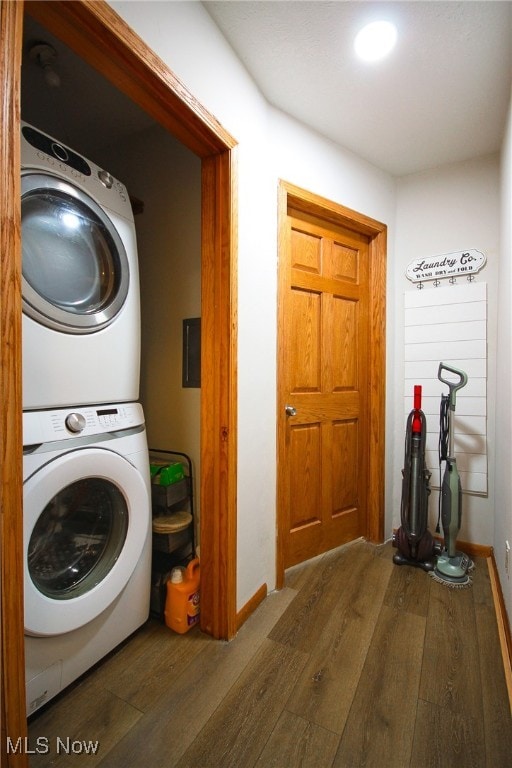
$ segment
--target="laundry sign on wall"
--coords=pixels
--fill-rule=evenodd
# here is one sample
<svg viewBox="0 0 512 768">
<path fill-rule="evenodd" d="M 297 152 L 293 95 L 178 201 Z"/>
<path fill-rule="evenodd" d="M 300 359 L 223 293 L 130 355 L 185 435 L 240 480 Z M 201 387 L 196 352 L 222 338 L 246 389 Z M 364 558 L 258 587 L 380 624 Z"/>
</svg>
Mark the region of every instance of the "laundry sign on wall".
<svg viewBox="0 0 512 768">
<path fill-rule="evenodd" d="M 444 278 L 453 278 L 474 275 L 482 269 L 486 262 L 486 256 L 478 250 L 471 249 L 469 250 L 428 257 L 422 257 L 412 260 L 406 270 L 406 277 L 413 282 L 421 282 L 429 280 L 440 280 Z"/>
<path fill-rule="evenodd" d="M 438 443 L 441 394 L 448 394 L 448 387 L 438 380 L 438 363 L 442 362 L 465 372 L 468 377 L 468 384 L 457 393 L 454 427 L 455 454 L 464 492 L 486 496 L 488 490 L 487 469 L 487 284 L 482 282 L 464 282 L 459 285 L 451 285 L 419 291 L 409 290 L 404 294 L 404 361 L 405 365 L 404 408 L 404 424 L 413 402 L 414 384 L 422 385 L 422 407 L 427 419 L 426 463 L 433 473 L 431 484 L 433 488 L 439 487 L 438 467 Z"/>
</svg>

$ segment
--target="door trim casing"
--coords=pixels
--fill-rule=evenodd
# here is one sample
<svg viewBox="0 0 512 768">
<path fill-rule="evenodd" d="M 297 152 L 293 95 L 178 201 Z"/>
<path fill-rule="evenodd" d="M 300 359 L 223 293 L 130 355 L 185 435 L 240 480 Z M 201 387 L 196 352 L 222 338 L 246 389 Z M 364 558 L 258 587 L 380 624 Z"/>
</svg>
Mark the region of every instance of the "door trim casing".
<svg viewBox="0 0 512 768">
<path fill-rule="evenodd" d="M 25 686 L 24 678 L 23 605 L 22 451 L 21 344 L 21 318 L 20 165 L 19 125 L 20 121 L 20 91 L 22 44 L 23 5 L 2 0 L 0 6 L 0 94 L 2 106 L 0 136 L 0 399 L 3 415 L 0 420 L 0 612 L 0 684 L 0 763 L 24 767 L 29 763 L 26 755 L 6 755 L 8 736 L 15 742 L 26 735 Z"/>
<path fill-rule="evenodd" d="M 278 386 L 282 379 L 282 369 L 284 362 L 280 357 L 279 329 L 284 327 L 283 302 L 284 288 L 286 277 L 283 273 L 281 256 L 286 246 L 287 227 L 286 220 L 289 206 L 322 219 L 327 222 L 350 229 L 369 237 L 369 259 L 370 353 L 368 391 L 369 413 L 369 451 L 368 456 L 369 478 L 367 527 L 366 536 L 371 542 L 382 542 L 384 537 L 385 489 L 384 475 L 385 463 L 385 383 L 386 281 L 387 226 L 379 221 L 280 179 L 278 187 L 278 343 L 277 378 Z M 283 503 L 280 494 L 278 480 L 277 497 L 277 538 L 276 583 L 278 589 L 284 587 L 284 558 L 283 554 L 284 526 L 284 516 L 280 513 Z M 283 421 L 277 418 L 278 429 L 277 440 L 277 456 L 282 455 L 281 450 L 285 437 L 284 432 L 279 426 Z M 279 391 L 276 399 L 280 403 Z M 277 477 L 281 475 L 278 467 Z"/>
<path fill-rule="evenodd" d="M 26 735 L 24 677 L 22 577 L 23 571 L 22 529 L 21 328 L 20 167 L 20 90 L 23 12 L 27 11 L 202 159 L 202 361 L 203 379 L 201 419 L 201 499 L 206 514 L 201 518 L 202 568 L 201 628 L 216 638 L 230 639 L 236 632 L 236 589 L 237 315 L 236 234 L 237 142 L 197 100 L 161 60 L 105 1 L 11 2 L 0 0 L 2 124 L 0 134 L 0 198 L 1 228 L 0 343 L 2 419 L 0 423 L 2 488 L 0 499 L 1 615 L 2 621 L 0 718 L 2 725 L 0 755 L 8 765 L 26 766 L 26 755 L 6 753 L 8 736 L 14 741 Z"/>
</svg>

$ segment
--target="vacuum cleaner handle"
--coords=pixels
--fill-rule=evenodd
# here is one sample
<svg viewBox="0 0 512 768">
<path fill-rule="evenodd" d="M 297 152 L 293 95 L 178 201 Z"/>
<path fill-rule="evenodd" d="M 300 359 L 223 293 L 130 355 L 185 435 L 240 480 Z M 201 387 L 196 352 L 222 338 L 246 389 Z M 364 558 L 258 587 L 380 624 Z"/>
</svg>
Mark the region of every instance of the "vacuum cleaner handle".
<svg viewBox="0 0 512 768">
<path fill-rule="evenodd" d="M 467 384 L 468 378 L 466 373 L 456 368 L 442 362 L 439 364 L 438 375 L 438 379 L 449 387 L 450 392 L 449 397 L 449 403 L 451 410 L 455 410 L 456 392 Z M 455 383 L 442 377 L 442 371 L 445 370 L 451 372 L 459 377 L 459 381 Z"/>
</svg>

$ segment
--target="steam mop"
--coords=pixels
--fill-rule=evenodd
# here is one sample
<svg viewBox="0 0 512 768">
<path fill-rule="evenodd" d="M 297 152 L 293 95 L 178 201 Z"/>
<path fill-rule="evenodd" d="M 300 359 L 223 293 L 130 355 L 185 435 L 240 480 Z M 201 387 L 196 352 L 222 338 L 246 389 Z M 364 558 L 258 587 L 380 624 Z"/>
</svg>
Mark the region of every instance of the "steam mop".
<svg viewBox="0 0 512 768">
<path fill-rule="evenodd" d="M 461 527 L 462 509 L 462 492 L 461 483 L 454 454 L 454 417 L 456 406 L 456 392 L 467 384 L 468 377 L 466 373 L 441 362 L 438 371 L 438 379 L 449 387 L 449 395 L 441 395 L 439 452 L 440 466 L 445 461 L 445 469 L 440 491 L 440 514 L 444 537 L 444 545 L 433 570 L 429 573 L 435 580 L 454 588 L 463 588 L 471 585 L 470 573 L 474 567 L 472 560 L 465 554 L 456 550 L 456 540 Z M 443 377 L 445 371 L 452 373 L 459 379 L 455 382 Z"/>
<path fill-rule="evenodd" d="M 426 419 L 421 407 L 422 388 L 418 384 L 414 388 L 414 407 L 408 417 L 406 429 L 404 467 L 402 474 L 401 524 L 393 538 L 393 546 L 399 550 L 392 556 L 395 564 L 419 567 L 428 572 L 433 572 L 435 565 L 435 557 L 440 548 L 435 542 L 428 528 L 428 500 L 430 493 L 429 483 L 431 475 L 425 464 L 426 426 Z"/>
</svg>

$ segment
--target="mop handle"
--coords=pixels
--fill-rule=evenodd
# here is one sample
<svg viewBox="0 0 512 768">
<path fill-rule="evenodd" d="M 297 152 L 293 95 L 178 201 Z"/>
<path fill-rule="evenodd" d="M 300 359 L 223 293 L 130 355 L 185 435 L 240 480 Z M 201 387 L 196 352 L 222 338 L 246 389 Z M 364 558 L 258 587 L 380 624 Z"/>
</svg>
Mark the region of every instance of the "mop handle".
<svg viewBox="0 0 512 768">
<path fill-rule="evenodd" d="M 441 362 L 438 371 L 438 379 L 449 387 L 450 394 L 449 395 L 449 404 L 450 410 L 455 411 L 456 397 L 456 392 L 467 384 L 468 377 L 466 373 L 454 367 L 445 364 Z M 446 370 L 458 376 L 459 376 L 459 382 L 455 383 L 444 378 L 443 378 L 441 374 L 443 370 Z"/>
</svg>

